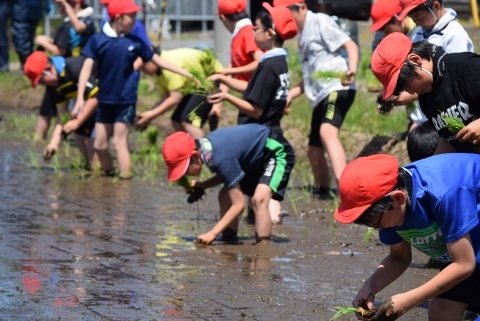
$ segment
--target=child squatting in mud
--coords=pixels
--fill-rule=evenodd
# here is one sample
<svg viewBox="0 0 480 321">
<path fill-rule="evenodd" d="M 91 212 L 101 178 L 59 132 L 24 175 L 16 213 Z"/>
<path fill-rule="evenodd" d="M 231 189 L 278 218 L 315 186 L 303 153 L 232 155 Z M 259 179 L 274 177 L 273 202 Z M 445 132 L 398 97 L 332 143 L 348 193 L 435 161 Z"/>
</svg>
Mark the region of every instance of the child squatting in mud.
<svg viewBox="0 0 480 321">
<path fill-rule="evenodd" d="M 353 300 L 353 306 L 371 310 L 377 294 L 403 274 L 412 262 L 412 246 L 435 260 L 446 263 L 447 266 L 431 279 L 418 287 L 390 297 L 379 308 L 371 320 L 395 320 L 413 308 L 430 300 L 428 312 L 429 320 L 440 321 L 461 320 L 466 309 L 478 313 L 480 309 L 480 298 L 477 291 L 480 286 L 480 180 L 480 155 L 465 153 L 448 153 L 429 157 L 400 168 L 395 156 L 380 154 L 359 158 L 348 164 L 339 181 L 340 203 L 334 215 L 338 222 L 346 224 L 356 223 L 379 229 L 379 239 L 385 244 L 389 245 L 390 253 L 385 257 L 371 276 L 366 280 Z"/>
</svg>

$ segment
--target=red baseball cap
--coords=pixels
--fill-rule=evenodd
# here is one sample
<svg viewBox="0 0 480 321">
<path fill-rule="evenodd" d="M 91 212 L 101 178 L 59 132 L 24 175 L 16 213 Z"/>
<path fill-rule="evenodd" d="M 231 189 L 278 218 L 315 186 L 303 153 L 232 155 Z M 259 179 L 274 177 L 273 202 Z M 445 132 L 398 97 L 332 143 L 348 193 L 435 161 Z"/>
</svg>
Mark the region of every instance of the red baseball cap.
<svg viewBox="0 0 480 321">
<path fill-rule="evenodd" d="M 169 181 L 176 181 L 184 175 L 188 168 L 192 154 L 196 146 L 194 139 L 188 134 L 184 132 L 175 132 L 166 138 L 162 147 L 162 153 L 168 169 L 167 177 Z"/>
<path fill-rule="evenodd" d="M 398 162 L 394 156 L 383 154 L 378 154 L 366 157 L 360 157 L 348 164 L 343 171 L 339 183 L 339 189 L 340 203 L 334 214 L 335 219 L 340 223 L 349 224 L 358 219 L 371 205 L 384 197 L 394 189 L 397 183 L 398 177 Z"/>
<path fill-rule="evenodd" d="M 34 89 L 39 82 L 42 76 L 43 71 L 44 71 L 48 64 L 48 57 L 44 52 L 40 51 L 36 51 L 29 55 L 24 65 L 24 72 L 27 77 L 31 80 L 31 85 Z"/>
<path fill-rule="evenodd" d="M 399 32 L 394 32 L 385 37 L 379 44 L 372 54 L 371 61 L 371 67 L 372 71 L 376 77 L 383 85 L 383 98 L 386 99 L 390 97 L 393 93 L 397 84 L 400 71 L 404 64 L 408 54 L 411 50 L 412 44 L 411 40 L 405 35 Z"/>
<path fill-rule="evenodd" d="M 110 1 L 111 0 L 100 0 L 100 3 L 104 5 L 108 5 Z"/>
<path fill-rule="evenodd" d="M 371 10 L 371 16 L 373 24 L 370 28 L 370 31 L 373 32 L 377 31 L 383 28 L 390 20 L 401 12 L 402 8 L 399 0 L 376 0 L 373 4 Z"/>
<path fill-rule="evenodd" d="M 108 5 L 107 10 L 108 14 L 112 20 L 118 15 L 135 13 L 139 11 L 143 10 L 143 8 L 139 6 L 132 0 L 110 0 L 109 2 L 108 0 Z"/>
<path fill-rule="evenodd" d="M 283 40 L 287 40 L 292 38 L 296 36 L 298 32 L 298 28 L 291 12 L 288 8 L 283 6 L 277 7 L 272 7 L 269 3 L 265 2 L 261 5 L 268 11 L 272 18 L 274 30 Z"/>
<path fill-rule="evenodd" d="M 273 1 L 273 5 L 274 7 L 287 6 L 294 5 L 299 3 L 303 3 L 306 1 L 302 0 L 275 0 Z"/>
<path fill-rule="evenodd" d="M 402 10 L 398 17 L 399 20 L 402 20 L 407 16 L 409 12 L 417 7 L 422 4 L 426 2 L 426 0 L 400 0 L 400 3 Z"/>
<path fill-rule="evenodd" d="M 217 15 L 221 15 L 219 14 L 226 15 L 236 14 L 238 13 L 245 12 L 246 10 L 247 5 L 246 0 L 218 0 L 218 10 Z"/>
</svg>

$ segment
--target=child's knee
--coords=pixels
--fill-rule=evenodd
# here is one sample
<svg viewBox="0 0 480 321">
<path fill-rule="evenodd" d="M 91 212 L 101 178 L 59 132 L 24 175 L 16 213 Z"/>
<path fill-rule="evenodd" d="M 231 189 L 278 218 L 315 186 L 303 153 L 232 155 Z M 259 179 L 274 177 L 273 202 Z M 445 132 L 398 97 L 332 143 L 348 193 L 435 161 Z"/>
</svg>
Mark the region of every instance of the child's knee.
<svg viewBox="0 0 480 321">
<path fill-rule="evenodd" d="M 252 203 L 254 210 L 260 209 L 264 209 L 268 208 L 269 202 L 271 198 L 269 195 L 268 195 L 256 193 L 255 194 L 252 198 Z"/>
</svg>

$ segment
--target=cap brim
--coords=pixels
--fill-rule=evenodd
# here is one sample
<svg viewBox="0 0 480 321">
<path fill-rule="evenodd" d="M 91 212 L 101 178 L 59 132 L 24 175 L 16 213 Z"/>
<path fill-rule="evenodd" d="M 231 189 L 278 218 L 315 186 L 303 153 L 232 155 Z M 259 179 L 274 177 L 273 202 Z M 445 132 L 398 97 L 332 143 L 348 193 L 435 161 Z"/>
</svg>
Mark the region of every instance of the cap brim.
<svg viewBox="0 0 480 321">
<path fill-rule="evenodd" d="M 418 6 L 420 5 L 418 4 L 413 4 L 411 5 L 406 7 L 398 14 L 397 18 L 400 22 L 401 21 L 407 16 L 409 12 Z"/>
<path fill-rule="evenodd" d="M 179 163 L 176 167 L 172 169 L 168 168 L 167 179 L 171 182 L 173 182 L 179 180 L 186 172 L 188 168 L 190 162 L 190 158 L 187 158 Z"/>
<path fill-rule="evenodd" d="M 388 17 L 381 19 L 373 24 L 370 28 L 370 32 L 375 32 L 380 30 L 392 19 Z"/>
<path fill-rule="evenodd" d="M 357 220 L 371 205 L 371 204 L 366 205 L 349 209 L 345 208 L 340 204 L 338 208 L 336 210 L 334 214 L 334 216 L 335 220 L 343 224 L 350 224 Z"/>
<path fill-rule="evenodd" d="M 36 87 L 38 84 L 41 78 L 42 74 L 41 74 L 39 75 L 35 78 L 36 79 L 31 80 L 31 86 L 32 88 L 36 88 Z"/>
<path fill-rule="evenodd" d="M 399 75 L 401 68 L 398 68 L 398 70 L 394 72 L 387 85 L 388 86 L 384 86 L 383 91 L 383 99 L 387 99 L 392 96 L 395 90 L 395 88 L 397 84 Z"/>
</svg>

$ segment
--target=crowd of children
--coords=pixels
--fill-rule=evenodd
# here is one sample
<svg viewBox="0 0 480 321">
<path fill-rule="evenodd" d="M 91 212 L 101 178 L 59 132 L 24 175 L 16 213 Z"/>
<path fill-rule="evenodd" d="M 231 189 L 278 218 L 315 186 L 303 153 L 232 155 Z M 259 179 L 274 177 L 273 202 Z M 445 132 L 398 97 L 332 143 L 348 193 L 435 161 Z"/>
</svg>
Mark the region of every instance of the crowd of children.
<svg viewBox="0 0 480 321">
<path fill-rule="evenodd" d="M 281 206 L 295 162 L 294 149 L 284 137 L 281 122 L 292 101 L 304 93 L 312 108 L 308 149 L 315 194 L 331 195 L 332 180 L 339 186 L 340 203 L 334 217 L 341 223 L 358 223 L 379 229 L 381 241 L 390 245 L 390 253 L 360 289 L 353 302 L 354 306 L 372 310 L 375 295 L 403 273 L 411 262 L 411 246 L 447 265 L 439 274 L 418 288 L 393 296 L 380 306 L 373 320 L 394 320 L 425 301 L 430 300 L 429 320 L 459 320 L 465 309 L 480 312 L 479 296 L 472 295 L 480 283 L 480 245 L 476 232 L 479 227 L 480 181 L 476 179 L 480 136 L 477 78 L 480 56 L 473 53 L 473 44 L 452 10 L 444 7 L 442 0 L 377 0 L 372 7 L 372 32 L 382 32 L 385 36 L 374 50 L 371 59 L 371 69 L 383 86 L 382 99 L 393 99 L 393 106 L 416 102 L 407 145 L 412 164 L 401 167 L 393 156 L 381 155 L 359 158 L 349 164 L 339 136 L 343 121 L 354 101 L 356 92 L 355 77 L 359 60 L 359 47 L 328 14 L 311 12 L 303 0 L 274 0 L 272 5 L 263 2 L 263 8 L 251 21 L 245 0 L 218 0 L 218 16 L 232 36 L 230 63 L 225 68 L 213 57 L 208 67 L 203 63 L 211 53 L 189 48 L 162 50 L 153 47 L 136 15 L 142 9 L 132 0 L 102 0 L 104 15 L 100 32 L 95 33 L 91 8 L 81 0 L 56 0 L 65 19 L 54 39 L 39 35 L 36 40 L 39 51 L 29 55 L 23 70 L 33 86 L 46 85 L 46 92 L 41 106 L 36 135 L 37 139 L 45 139 L 52 118 L 56 118 L 56 125 L 44 153 L 46 160 L 54 155 L 64 135 L 75 132 L 76 142 L 89 167 L 100 166 L 104 174 L 129 179 L 133 174 L 127 137 L 132 128 L 145 128 L 154 119 L 175 108 L 171 118 L 174 132 L 164 140 L 161 151 L 168 169 L 168 181 L 186 180 L 192 203 L 201 197 L 206 189 L 223 184 L 218 193 L 220 220 L 207 232 L 198 236 L 197 243 L 209 245 L 221 235 L 224 242 L 236 242 L 239 218 L 247 206 L 257 242 L 271 240 L 272 224 L 281 222 Z M 153 109 L 137 114 L 136 107 L 140 71 L 156 77 L 161 100 Z M 284 41 L 297 37 L 302 67 L 302 80 L 291 87 Z M 207 135 L 202 126 L 220 115 L 224 100 L 238 109 L 237 126 L 218 129 L 212 121 Z M 203 164 L 215 175 L 204 181 L 189 180 L 188 176 L 200 176 Z M 69 122 L 62 121 L 58 113 L 67 113 L 69 99 L 74 99 Z M 117 162 L 115 166 L 109 151 L 110 139 L 115 150 Z M 214 87 L 200 90 L 206 80 Z M 321 76 L 332 71 L 340 77 Z M 456 152 L 462 155 L 433 155 Z M 241 98 L 229 90 L 241 93 Z"/>
</svg>

